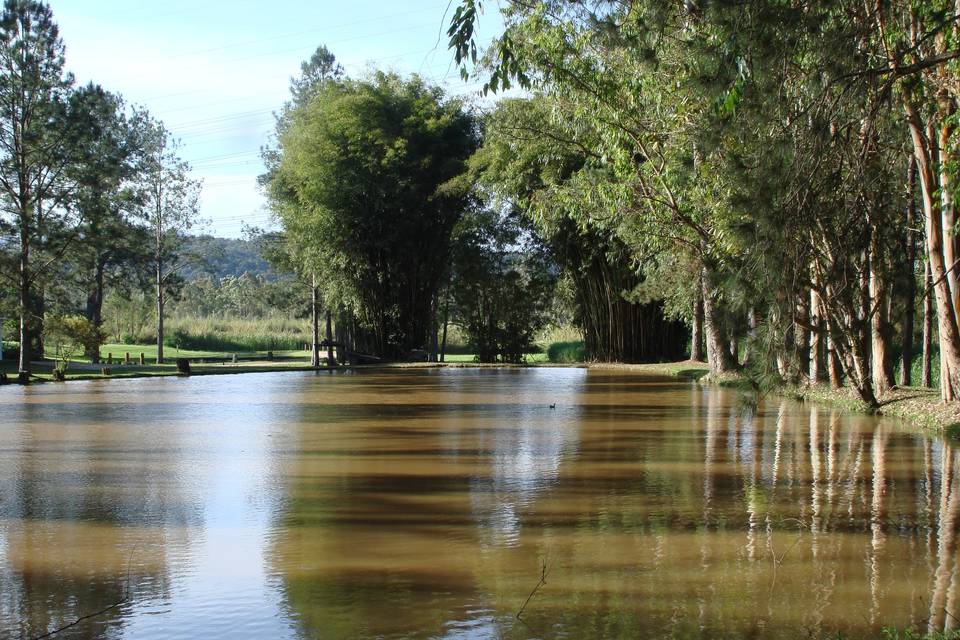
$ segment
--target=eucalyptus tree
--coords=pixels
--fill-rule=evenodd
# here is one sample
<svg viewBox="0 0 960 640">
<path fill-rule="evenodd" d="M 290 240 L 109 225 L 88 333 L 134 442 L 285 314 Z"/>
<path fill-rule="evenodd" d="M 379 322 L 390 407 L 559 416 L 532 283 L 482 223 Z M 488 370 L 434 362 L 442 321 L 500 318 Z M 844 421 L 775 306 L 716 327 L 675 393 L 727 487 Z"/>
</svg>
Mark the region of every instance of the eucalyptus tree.
<svg viewBox="0 0 960 640">
<path fill-rule="evenodd" d="M 880 87 L 855 75 L 875 53 L 863 44 L 860 9 L 824 4 L 814 9 L 757 2 L 750 5 L 753 23 L 742 39 L 756 44 L 739 46 L 736 56 L 745 60 L 743 80 L 723 120 L 711 171 L 722 177 L 728 199 L 741 223 L 729 228 L 738 248 L 741 277 L 736 288 L 749 291 L 767 358 L 754 361 L 759 366 L 772 366 L 779 377 L 816 383 L 825 367 L 837 384 L 842 374 L 865 402 L 872 405 L 893 384 L 890 309 L 895 271 L 903 266 L 894 258 L 904 234 L 905 218 L 903 133 Z M 701 17 L 717 19 L 708 9 Z"/>
<path fill-rule="evenodd" d="M 185 234 L 200 223 L 198 206 L 201 183 L 190 175 L 191 165 L 179 157 L 179 143 L 160 123 L 152 122 L 145 142 L 141 181 L 142 196 L 138 213 L 148 226 L 152 241 L 151 268 L 155 293 L 157 362 L 162 363 L 164 359 L 164 318 L 166 302 L 170 293 L 176 290 L 179 283 L 178 273 L 189 256 L 182 251 Z"/>
<path fill-rule="evenodd" d="M 75 218 L 64 203 L 71 189 L 64 175 L 71 161 L 63 143 L 68 124 L 67 101 L 73 78 L 64 72 L 64 46 L 48 5 L 32 0 L 5 0 L 0 17 L 0 193 L 3 211 L 3 232 L 13 237 L 16 275 L 3 274 L 14 281 L 18 294 L 20 356 L 18 367 L 23 376 L 29 375 L 31 360 L 38 346 L 43 313 L 42 295 L 38 292 L 66 249 Z"/>
<path fill-rule="evenodd" d="M 415 77 L 405 80 L 393 74 L 377 73 L 367 79 L 324 84 L 310 102 L 293 110 L 290 126 L 280 138 L 281 157 L 276 170 L 267 179 L 272 204 L 290 238 L 301 247 L 312 271 L 324 275 L 319 285 L 325 301 L 351 310 L 367 337 L 366 345 L 381 356 L 403 357 L 412 349 L 426 346 L 437 293 L 448 266 L 451 232 L 468 205 L 470 186 L 461 178 L 479 139 L 476 123 L 460 101 L 445 98 L 442 91 Z"/>
<path fill-rule="evenodd" d="M 960 237 L 956 234 L 957 168 L 956 115 L 960 102 L 960 86 L 957 81 L 960 61 L 960 10 L 954 1 L 942 0 L 921 3 L 904 0 L 873 4 L 863 23 L 873 30 L 871 44 L 882 64 L 872 64 L 860 70 L 859 75 L 873 78 L 887 90 L 894 89 L 897 101 L 905 117 L 917 169 L 926 237 L 926 255 L 930 266 L 936 303 L 938 331 L 940 345 L 941 393 L 944 400 L 956 400 L 960 395 L 960 304 Z"/>
</svg>

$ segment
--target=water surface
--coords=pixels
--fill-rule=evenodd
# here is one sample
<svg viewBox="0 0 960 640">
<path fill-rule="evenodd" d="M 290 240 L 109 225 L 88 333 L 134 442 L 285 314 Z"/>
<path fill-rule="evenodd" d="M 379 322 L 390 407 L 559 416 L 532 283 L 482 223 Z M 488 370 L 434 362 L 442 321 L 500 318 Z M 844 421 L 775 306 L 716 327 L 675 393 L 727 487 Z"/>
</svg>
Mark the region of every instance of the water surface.
<svg viewBox="0 0 960 640">
<path fill-rule="evenodd" d="M 958 457 L 951 445 L 907 431 L 894 422 L 767 398 L 755 403 L 735 392 L 622 372 L 575 369 L 422 369 L 372 373 L 299 373 L 85 382 L 0 389 L 0 637 L 32 638 L 102 610 L 58 636 L 78 638 L 716 638 L 877 637 L 882 626 L 942 629 L 956 625 L 960 595 L 957 561 Z"/>
</svg>

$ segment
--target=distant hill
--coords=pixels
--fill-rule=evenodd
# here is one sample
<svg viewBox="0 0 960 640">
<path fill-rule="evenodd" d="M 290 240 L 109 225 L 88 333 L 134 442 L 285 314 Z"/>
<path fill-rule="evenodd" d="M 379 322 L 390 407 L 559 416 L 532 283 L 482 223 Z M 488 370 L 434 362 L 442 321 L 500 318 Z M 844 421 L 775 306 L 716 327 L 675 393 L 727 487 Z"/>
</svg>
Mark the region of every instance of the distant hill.
<svg viewBox="0 0 960 640">
<path fill-rule="evenodd" d="M 184 248 L 184 254 L 191 254 L 200 257 L 196 264 L 187 265 L 181 271 L 181 275 L 189 281 L 205 275 L 220 279 L 229 276 L 237 276 L 247 273 L 273 278 L 279 276 L 261 256 L 254 242 L 242 239 L 220 238 L 207 235 L 188 237 Z"/>
</svg>

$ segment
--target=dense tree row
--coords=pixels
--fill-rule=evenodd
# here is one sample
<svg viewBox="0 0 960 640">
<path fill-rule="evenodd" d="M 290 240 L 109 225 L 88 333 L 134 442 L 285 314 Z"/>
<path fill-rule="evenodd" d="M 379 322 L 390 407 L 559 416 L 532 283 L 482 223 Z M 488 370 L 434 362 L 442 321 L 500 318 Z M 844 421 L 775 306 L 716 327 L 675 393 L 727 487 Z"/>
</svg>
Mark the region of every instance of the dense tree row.
<svg viewBox="0 0 960 640">
<path fill-rule="evenodd" d="M 958 9 L 953 1 L 861 3 L 752 0 L 748 2 L 545 1 L 504 3 L 505 33 L 485 52 L 478 52 L 472 34 L 483 3 L 466 0 L 455 11 L 449 34 L 459 62 L 486 76 L 488 92 L 521 84 L 530 97 L 501 102 L 493 115 L 481 155 L 491 156 L 482 171 L 488 190 L 519 205 L 547 237 L 564 228 L 627 273 L 628 279 L 603 285 L 628 301 L 660 300 L 669 316 L 683 318 L 694 331 L 694 355 L 702 332 L 710 367 L 717 375 L 745 368 L 759 379 L 847 382 L 870 404 L 894 384 L 894 354 L 901 352 L 901 383 L 910 383 L 917 301 L 932 289 L 940 355 L 940 383 L 944 400 L 954 400 L 960 390 L 960 344 L 955 205 Z"/>
<path fill-rule="evenodd" d="M 48 5 L 30 0 L 5 0 L 0 18 L 0 225 L 4 307 L 19 318 L 19 371 L 28 376 L 33 359 L 43 358 L 44 319 L 50 314 L 83 313 L 91 335 L 101 336 L 102 310 L 107 288 L 139 288 L 152 281 L 158 306 L 158 348 L 162 359 L 162 323 L 164 302 L 169 289 L 177 287 L 176 267 L 179 244 L 195 217 L 198 185 L 188 177 L 188 167 L 177 157 L 176 144 L 164 127 L 143 110 L 126 105 L 121 97 L 93 84 L 76 88 L 73 77 L 65 71 L 65 48 Z M 89 354 L 96 362 L 99 340 L 87 340 Z"/>
</svg>

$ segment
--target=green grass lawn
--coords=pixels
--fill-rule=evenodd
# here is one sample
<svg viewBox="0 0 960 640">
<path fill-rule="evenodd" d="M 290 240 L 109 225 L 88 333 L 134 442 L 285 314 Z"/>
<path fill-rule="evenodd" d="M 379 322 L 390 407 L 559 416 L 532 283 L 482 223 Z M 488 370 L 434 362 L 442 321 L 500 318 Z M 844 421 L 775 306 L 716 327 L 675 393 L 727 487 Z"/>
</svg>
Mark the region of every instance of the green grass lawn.
<svg viewBox="0 0 960 640">
<path fill-rule="evenodd" d="M 445 362 L 452 363 L 471 363 L 475 362 L 475 355 L 471 354 L 445 354 Z M 544 363 L 548 362 L 547 354 L 543 353 L 526 354 L 526 363 L 531 364 Z"/>
<path fill-rule="evenodd" d="M 266 357 L 267 351 L 250 352 L 234 352 L 212 351 L 180 349 L 164 346 L 164 357 L 171 359 L 181 357 L 194 359 L 205 358 L 229 358 L 235 353 L 239 357 L 243 358 L 260 357 Z M 155 361 L 157 353 L 157 348 L 155 344 L 149 345 L 134 345 L 110 343 L 101 346 L 101 358 L 105 359 L 111 352 L 115 360 L 122 359 L 126 353 L 130 353 L 131 359 L 137 361 L 140 353 L 144 353 L 145 357 L 148 361 Z M 310 352 L 301 350 L 289 351 L 277 350 L 273 352 L 276 357 L 293 358 L 310 358 Z"/>
</svg>

